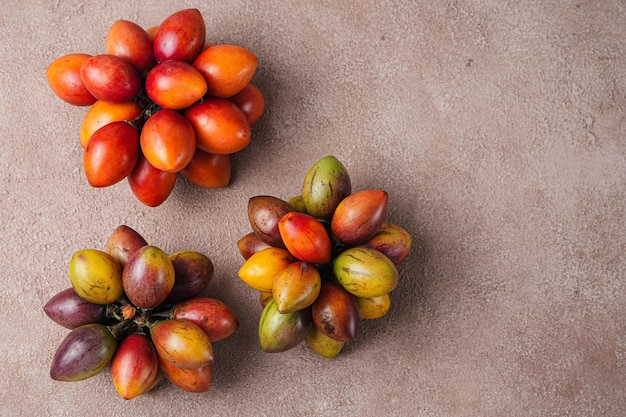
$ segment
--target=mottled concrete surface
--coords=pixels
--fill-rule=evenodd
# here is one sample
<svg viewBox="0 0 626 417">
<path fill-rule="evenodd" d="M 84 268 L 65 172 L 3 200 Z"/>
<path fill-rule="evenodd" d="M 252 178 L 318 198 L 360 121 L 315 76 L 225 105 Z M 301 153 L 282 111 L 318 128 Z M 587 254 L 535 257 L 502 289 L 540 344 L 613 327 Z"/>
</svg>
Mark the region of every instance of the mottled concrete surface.
<svg viewBox="0 0 626 417">
<path fill-rule="evenodd" d="M 4 274 L 0 302 L 0 416 L 384 416 L 618 416 L 626 414 L 626 7 L 623 1 L 293 1 L 289 2 L 203 1 L 7 1 L 0 11 L 0 139 L 0 210 L 3 228 L 0 267 Z M 71 52 L 102 53 L 109 25 L 121 18 L 150 28 L 175 10 L 198 7 L 206 19 L 208 40 L 245 46 L 260 58 L 254 82 L 267 94 L 267 113 L 254 128 L 252 145 L 234 157 L 233 185 L 223 190 L 202 190 L 181 180 L 166 203 L 154 210 L 137 202 L 125 181 L 106 189 L 91 189 L 84 177 L 78 131 L 86 109 L 69 106 L 53 95 L 45 80 L 45 68 L 55 58 Z M 255 293 L 236 277 L 242 261 L 234 242 L 250 230 L 246 215 L 247 198 L 264 193 L 287 199 L 298 192 L 307 167 L 326 154 L 336 155 L 349 169 L 354 189 L 381 188 L 390 192 L 389 221 L 400 224 L 415 236 L 414 252 L 400 268 L 401 279 L 388 316 L 364 324 L 357 340 L 333 361 L 319 358 L 302 345 L 282 354 L 263 354 L 255 334 L 261 310 Z M 74 250 L 100 247 L 119 224 L 127 224 L 143 234 L 149 242 L 168 251 L 190 249 L 205 252 L 215 262 L 216 274 L 207 293 L 228 303 L 240 317 L 241 327 L 233 337 L 217 344 L 212 388 L 207 394 L 189 394 L 163 383 L 148 395 L 126 402 L 115 393 L 108 372 L 78 383 L 57 383 L 48 377 L 53 352 L 67 332 L 43 315 L 42 306 L 53 294 L 69 286 L 67 265 Z"/>
</svg>

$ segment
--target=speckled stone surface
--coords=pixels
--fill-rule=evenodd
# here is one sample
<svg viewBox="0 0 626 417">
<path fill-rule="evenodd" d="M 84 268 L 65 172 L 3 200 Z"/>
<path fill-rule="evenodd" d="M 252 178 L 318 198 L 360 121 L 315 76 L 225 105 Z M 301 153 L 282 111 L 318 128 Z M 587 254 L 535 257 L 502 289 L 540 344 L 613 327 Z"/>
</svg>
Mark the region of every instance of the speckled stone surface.
<svg viewBox="0 0 626 417">
<path fill-rule="evenodd" d="M 7 1 L 0 10 L 0 141 L 0 214 L 2 218 L 0 316 L 0 416 L 520 416 L 625 416 L 626 412 L 626 6 L 620 0 L 594 1 L 255 1 Z M 136 201 L 125 181 L 106 189 L 91 189 L 84 177 L 78 131 L 86 109 L 71 107 L 53 95 L 46 82 L 45 69 L 57 57 L 71 52 L 102 53 L 108 27 L 122 18 L 150 28 L 176 10 L 197 6 L 206 20 L 208 41 L 243 45 L 256 54 L 260 63 L 254 81 L 267 96 L 267 112 L 253 129 L 253 143 L 234 157 L 233 184 L 222 190 L 202 190 L 180 179 L 168 201 L 155 209 Z M 363 323 L 358 339 L 333 361 L 319 358 L 302 345 L 282 354 L 263 354 L 256 335 L 261 310 L 256 293 L 236 277 L 242 261 L 234 243 L 250 230 L 246 213 L 247 198 L 264 193 L 286 199 L 298 193 L 307 168 L 326 154 L 336 155 L 349 170 L 354 189 L 381 188 L 390 192 L 388 220 L 407 228 L 416 239 L 411 255 L 399 268 L 401 277 L 387 317 Z M 83 248 L 102 248 L 114 227 L 126 223 L 167 252 L 188 249 L 204 252 L 213 260 L 217 272 L 206 293 L 228 303 L 241 319 L 241 327 L 230 339 L 216 343 L 212 390 L 204 394 L 185 393 L 164 382 L 149 394 L 127 402 L 116 394 L 108 372 L 78 383 L 60 383 L 48 378 L 53 351 L 68 332 L 45 317 L 42 307 L 51 296 L 70 285 L 66 270 L 72 253 Z"/>
</svg>

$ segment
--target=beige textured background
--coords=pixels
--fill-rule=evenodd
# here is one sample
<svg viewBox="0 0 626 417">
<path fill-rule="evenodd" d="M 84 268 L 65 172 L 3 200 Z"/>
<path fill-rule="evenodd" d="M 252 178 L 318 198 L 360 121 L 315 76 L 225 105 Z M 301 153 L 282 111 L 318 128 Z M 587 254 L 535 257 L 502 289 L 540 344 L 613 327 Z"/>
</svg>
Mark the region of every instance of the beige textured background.
<svg viewBox="0 0 626 417">
<path fill-rule="evenodd" d="M 626 412 L 626 6 L 623 0 L 323 1 L 59 1 L 7 0 L 0 9 L 0 212 L 2 217 L 0 315 L 0 416 L 521 416 L 625 416 Z M 180 180 L 168 202 L 153 210 L 138 203 L 125 182 L 104 190 L 90 189 L 84 177 L 78 131 L 85 109 L 73 108 L 56 98 L 46 84 L 45 69 L 53 59 L 70 52 L 102 53 L 108 27 L 117 19 L 132 20 L 145 27 L 155 25 L 175 10 L 197 6 L 205 17 L 209 41 L 243 45 L 257 54 L 260 64 L 254 80 L 267 96 L 267 113 L 254 129 L 253 144 L 236 156 L 233 184 L 224 190 L 202 190 Z M 287 199 L 298 192 L 307 167 L 326 154 L 335 154 L 349 169 L 354 189 L 383 188 L 390 193 L 389 220 L 406 228 L 416 237 L 413 254 L 400 269 L 401 283 L 393 295 L 393 309 L 385 318 L 365 323 L 358 340 L 334 361 L 319 358 L 302 346 L 281 354 L 263 354 L 255 337 L 260 310 L 256 296 L 235 274 L 242 262 L 234 242 L 249 230 L 245 205 L 251 195 L 268 194 Z M 217 344 L 213 386 L 207 394 L 187 394 L 168 384 L 128 403 L 117 396 L 107 373 L 79 383 L 57 383 L 47 376 L 52 355 L 67 331 L 44 316 L 42 306 L 55 293 L 69 286 L 66 268 L 73 251 L 88 247 L 100 248 L 118 224 L 127 224 L 167 251 L 190 249 L 205 252 L 216 264 L 216 276 L 207 293 L 228 303 L 241 318 L 241 327 L 232 338 Z"/>
</svg>

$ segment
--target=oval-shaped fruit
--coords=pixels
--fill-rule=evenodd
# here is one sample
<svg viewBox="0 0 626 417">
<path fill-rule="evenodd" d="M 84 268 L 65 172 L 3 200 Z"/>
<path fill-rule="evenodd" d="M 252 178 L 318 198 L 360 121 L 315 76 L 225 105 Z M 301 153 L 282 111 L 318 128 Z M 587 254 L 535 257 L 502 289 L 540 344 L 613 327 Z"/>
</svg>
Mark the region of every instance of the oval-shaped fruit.
<svg viewBox="0 0 626 417">
<path fill-rule="evenodd" d="M 194 155 L 196 147 L 196 137 L 193 128 L 186 118 L 176 111 L 163 109 L 156 112 L 146 120 L 141 132 L 140 139 L 141 149 L 145 157 L 151 165 L 160 170 L 168 172 L 179 172 L 190 162 Z"/>
<path fill-rule="evenodd" d="M 260 239 L 254 232 L 250 232 L 238 240 L 237 243 L 238 250 L 245 260 L 249 259 L 252 255 L 261 250 L 271 247 L 272 246 Z"/>
<path fill-rule="evenodd" d="M 299 310 L 294 312 L 283 314 L 279 312 L 274 300 L 270 300 L 264 309 L 260 318 L 258 335 L 261 346 L 264 352 L 275 353 L 286 351 L 300 344 L 305 338 L 311 326 L 311 313 L 310 309 Z"/>
<path fill-rule="evenodd" d="M 307 334 L 305 341 L 309 348 L 319 355 L 326 358 L 332 358 L 338 355 L 344 347 L 345 343 L 331 338 L 322 332 L 314 324 Z"/>
<path fill-rule="evenodd" d="M 142 86 L 140 76 L 132 65 L 123 59 L 114 55 L 106 54 L 99 54 L 91 57 L 81 64 L 80 73 L 84 85 L 91 94 L 98 99 L 114 103 L 126 102 L 132 100 L 139 92 Z"/>
<path fill-rule="evenodd" d="M 143 110 L 141 105 L 137 101 L 132 101 L 121 103 L 109 103 L 105 101 L 98 100 L 90 107 L 85 116 L 79 131 L 79 137 L 81 146 L 85 148 L 90 138 L 100 128 L 110 123 L 118 121 L 132 121 L 141 115 Z"/>
<path fill-rule="evenodd" d="M 343 243 L 348 245 L 359 244 L 373 237 L 380 229 L 385 220 L 387 214 L 388 198 L 388 194 L 382 190 L 363 190 L 350 195 L 342 200 L 337 207 L 333 215 L 331 223 L 331 230 L 334 236 Z"/>
<path fill-rule="evenodd" d="M 300 260 L 315 264 L 325 264 L 331 261 L 331 243 L 329 235 L 325 228 L 318 220 L 311 216 L 300 212 L 289 212 L 280 219 L 278 224 L 281 238 L 285 246 L 293 256 Z"/>
<path fill-rule="evenodd" d="M 159 365 L 156 351 L 149 337 L 143 334 L 135 333 L 125 337 L 119 344 L 111 362 L 111 374 L 113 385 L 121 397 L 128 400 L 136 397 L 149 391 L 159 371 Z"/>
<path fill-rule="evenodd" d="M 194 60 L 193 65 L 205 78 L 208 87 L 207 94 L 216 97 L 228 98 L 242 91 L 250 82 L 256 70 L 258 63 L 257 57 L 250 51 L 240 46 L 234 45 L 216 45 L 206 49 L 200 53 L 198 57 Z"/>
<path fill-rule="evenodd" d="M 109 253 L 95 249 L 83 249 L 74 253 L 69 263 L 69 274 L 70 280 L 74 289 L 79 296 L 88 301 L 93 303 L 106 305 L 115 301 L 123 294 L 121 271 L 120 265 Z"/>
<path fill-rule="evenodd" d="M 180 173 L 187 180 L 196 185 L 206 188 L 220 188 L 225 187 L 230 183 L 231 173 L 231 164 L 230 155 L 226 154 L 214 154 L 208 153 L 196 148 L 195 152 L 191 160 Z"/>
<path fill-rule="evenodd" d="M 227 99 L 237 105 L 247 118 L 249 123 L 251 126 L 256 123 L 263 113 L 265 108 L 265 99 L 263 94 L 258 87 L 250 83 L 245 88 L 238 93 Z"/>
<path fill-rule="evenodd" d="M 137 163 L 127 178 L 131 190 L 138 200 L 144 204 L 151 207 L 156 207 L 165 202 L 173 190 L 176 183 L 177 173 L 173 172 L 168 172 L 160 170 L 151 165 L 144 156 L 140 153 Z"/>
<path fill-rule="evenodd" d="M 280 219 L 288 213 L 294 211 L 292 206 L 287 202 L 281 199 L 275 197 L 262 195 L 264 196 L 255 196 L 249 199 L 248 204 L 248 218 L 254 233 L 262 240 L 275 247 L 284 247 L 278 226 Z"/>
<path fill-rule="evenodd" d="M 255 290 L 263 292 L 272 292 L 272 288 L 275 277 L 285 269 L 288 265 L 296 260 L 286 249 L 271 247 L 262 250 L 252 255 L 242 266 L 238 272 L 239 277 L 247 284 Z"/>
<path fill-rule="evenodd" d="M 397 286 L 398 280 L 398 272 L 393 262 L 382 253 L 374 249 L 361 247 L 354 247 L 341 252 L 335 259 L 333 268 L 334 274 L 340 284 L 349 292 L 358 297 L 369 298 L 381 296 L 390 292 Z"/>
<path fill-rule="evenodd" d="M 55 294 L 43 307 L 45 314 L 56 323 L 68 329 L 73 329 L 82 325 L 92 323 L 104 323 L 106 320 L 106 306 L 89 302 L 80 297 L 72 287 Z"/>
<path fill-rule="evenodd" d="M 120 225 L 113 231 L 106 244 L 106 252 L 110 254 L 120 265 L 123 268 L 126 264 L 129 258 L 138 250 L 142 247 L 147 245 L 146 240 L 137 231 L 126 225 Z"/>
<path fill-rule="evenodd" d="M 317 269 L 314 265 L 300 261 L 289 265 L 275 278 L 272 289 L 272 296 L 276 303 L 277 309 L 283 314 L 303 309 L 311 305 L 315 301 L 319 294 L 321 287 L 321 278 Z"/>
<path fill-rule="evenodd" d="M 173 110 L 180 110 L 189 107 L 203 97 L 207 89 L 205 80 L 199 72 L 191 65 L 183 61 L 170 60 L 162 62 L 151 69 L 148 74 L 145 81 L 145 90 L 151 100 L 161 107 Z"/>
<path fill-rule="evenodd" d="M 168 304 L 172 304 L 195 297 L 205 289 L 212 279 L 214 274 L 214 266 L 209 257 L 199 252 L 193 251 L 179 251 L 170 255 L 170 259 L 173 265 L 175 273 L 175 279 L 174 286 L 164 303 Z"/>
<path fill-rule="evenodd" d="M 84 169 L 86 177 L 92 187 L 106 187 L 116 184 L 128 176 L 132 171 L 139 157 L 139 134 L 136 128 L 123 121 L 116 121 L 108 124 L 97 130 L 90 138 L 84 152 Z"/>
<path fill-rule="evenodd" d="M 157 247 L 148 245 L 141 248 L 134 253 L 127 262 L 122 274 L 122 281 L 124 293 L 134 306 L 141 308 L 154 308 L 160 305 L 167 297 L 173 288 L 175 280 L 175 271 L 172 263 L 169 257 L 164 251 Z"/>
<path fill-rule="evenodd" d="M 198 55 L 201 51 L 204 45 L 206 36 L 206 29 L 204 20 L 198 9 L 185 9 L 176 12 L 165 19 L 159 26 L 154 36 L 154 54 L 157 61 L 162 62 L 168 60 L 179 60 L 191 63 Z"/>
<path fill-rule="evenodd" d="M 183 390 L 188 392 L 199 393 L 207 392 L 210 388 L 212 380 L 212 370 L 210 365 L 194 369 L 187 369 L 179 368 L 169 363 L 161 358 L 159 358 L 160 366 L 169 381 L 176 386 Z"/>
<path fill-rule="evenodd" d="M 357 304 L 360 318 L 365 319 L 374 319 L 382 317 L 387 314 L 390 308 L 391 302 L 389 294 L 385 294 L 377 297 L 368 298 L 356 297 Z"/>
<path fill-rule="evenodd" d="M 207 297 L 196 297 L 176 304 L 173 311 L 173 318 L 176 319 L 186 320 L 199 326 L 207 335 L 212 343 L 225 339 L 234 333 L 239 326 L 239 320 L 233 311 L 223 302 L 219 300 Z"/>
<path fill-rule="evenodd" d="M 152 39 L 144 29 L 135 23 L 127 20 L 118 20 L 111 25 L 105 40 L 105 47 L 106 53 L 117 56 L 131 63 L 140 75 L 145 73 L 155 65 L 155 60 Z"/>
<path fill-rule="evenodd" d="M 92 57 L 89 54 L 75 53 L 62 56 L 53 61 L 46 70 L 46 77 L 49 85 L 54 93 L 64 101 L 72 105 L 79 106 L 88 106 L 94 104 L 97 100 L 89 91 L 85 86 L 80 75 L 80 68 L 84 61 Z"/>
<path fill-rule="evenodd" d="M 359 313 L 355 297 L 338 284 L 330 281 L 325 281 L 322 285 L 320 293 L 318 297 L 312 306 L 312 313 L 313 321 L 318 329 L 327 336 L 333 339 L 343 342 L 352 342 L 356 337 L 359 326 Z"/>
<path fill-rule="evenodd" d="M 204 367 L 210 365 L 213 361 L 213 349 L 209 338 L 200 327 L 195 324 L 185 320 L 170 319 L 156 322 L 151 328 L 151 337 L 159 356 L 166 361 L 179 368 L 188 369 L 192 369 Z"/>
<path fill-rule="evenodd" d="M 408 231 L 397 225 L 387 223 L 383 223 L 380 228 L 377 234 L 370 239 L 360 244 L 360 246 L 367 247 L 378 250 L 384 254 L 397 266 L 407 257 L 410 252 L 412 244 L 412 237 Z"/>
<path fill-rule="evenodd" d="M 86 379 L 99 373 L 109 365 L 117 346 L 117 341 L 111 332 L 104 324 L 92 323 L 83 325 L 74 329 L 66 336 L 57 349 L 53 358 L 50 371 L 51 378 L 58 381 L 77 381 Z"/>
<path fill-rule="evenodd" d="M 187 109 L 184 114 L 193 127 L 196 134 L 198 148 L 208 153 L 221 154 L 230 154 L 240 151 L 250 143 L 251 137 L 251 130 L 249 122 L 243 112 L 233 103 L 225 99 L 209 97 Z"/>
<path fill-rule="evenodd" d="M 306 212 L 315 217 L 321 219 L 330 220 L 335 210 L 341 201 L 351 194 L 351 182 L 346 168 L 336 157 L 329 155 L 319 160 L 310 168 L 305 177 L 302 190 L 302 197 Z"/>
</svg>

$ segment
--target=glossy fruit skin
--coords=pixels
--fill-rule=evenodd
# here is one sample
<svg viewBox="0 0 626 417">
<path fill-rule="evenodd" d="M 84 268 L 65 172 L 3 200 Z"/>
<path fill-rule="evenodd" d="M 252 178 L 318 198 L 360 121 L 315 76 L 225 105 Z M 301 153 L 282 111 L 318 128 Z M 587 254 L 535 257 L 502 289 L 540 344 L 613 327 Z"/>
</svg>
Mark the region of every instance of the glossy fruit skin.
<svg viewBox="0 0 626 417">
<path fill-rule="evenodd" d="M 209 338 L 200 327 L 195 324 L 185 320 L 170 319 L 156 322 L 151 328 L 151 338 L 160 357 L 171 364 L 179 368 L 188 369 L 192 369 L 204 367 L 210 365 L 213 361 L 213 349 Z"/>
<path fill-rule="evenodd" d="M 321 279 L 320 274 L 315 266 L 302 261 L 298 261 L 287 266 L 274 280 L 272 291 L 273 300 L 275 300 L 277 309 L 283 314 L 303 309 L 310 306 L 317 298 L 320 292 L 321 286 Z"/>
<path fill-rule="evenodd" d="M 58 381 L 77 381 L 86 379 L 99 373 L 110 363 L 117 347 L 117 341 L 111 332 L 105 325 L 97 323 L 91 323 L 73 329 L 64 339 L 58 347 L 53 358 L 50 371 L 51 378 Z"/>
<path fill-rule="evenodd" d="M 311 326 L 311 313 L 310 309 L 299 310 L 291 313 L 281 314 L 276 307 L 274 300 L 270 300 L 264 309 L 260 318 L 259 327 L 259 341 L 264 352 L 272 353 L 284 352 L 300 344 L 305 338 Z"/>
<path fill-rule="evenodd" d="M 81 64 L 80 73 L 84 85 L 91 94 L 98 99 L 113 103 L 117 103 L 131 101 L 140 91 L 142 84 L 140 77 L 134 67 L 128 62 L 121 58 L 114 55 L 104 54 L 100 54 L 91 57 Z"/>
<path fill-rule="evenodd" d="M 160 367 L 170 382 L 185 391 L 195 393 L 201 393 L 209 391 L 212 380 L 212 370 L 211 365 L 193 369 L 185 369 L 179 368 L 160 358 L 159 359 Z"/>
<path fill-rule="evenodd" d="M 115 259 L 122 268 L 124 267 L 130 257 L 138 250 L 142 247 L 147 245 L 147 241 L 137 231 L 126 225 L 119 225 L 113 232 L 107 241 L 105 250 Z"/>
<path fill-rule="evenodd" d="M 275 197 L 263 195 L 250 198 L 248 202 L 248 218 L 254 233 L 262 240 L 272 246 L 279 247 L 284 247 L 278 226 L 280 219 L 288 213 L 294 211 L 292 206 L 287 202 L 281 199 Z"/>
<path fill-rule="evenodd" d="M 201 51 L 204 45 L 206 36 L 206 29 L 203 17 L 197 9 L 185 9 L 176 12 L 165 19 L 159 26 L 154 36 L 154 54 L 157 62 L 162 62 L 168 60 L 179 60 L 191 63 L 198 55 Z"/>
<path fill-rule="evenodd" d="M 72 105 L 79 106 L 89 106 L 95 103 L 97 99 L 93 96 L 85 86 L 80 75 L 80 66 L 88 59 L 92 56 L 88 54 L 76 53 L 62 56 L 53 61 L 46 70 L 46 77 L 49 85 L 54 93 L 64 101 Z"/>
<path fill-rule="evenodd" d="M 121 274 L 121 270 L 120 266 L 114 258 L 106 252 L 94 249 L 83 249 L 74 253 L 69 264 L 69 274 L 70 280 L 74 289 L 79 296 L 92 303 L 105 305 L 116 301 L 123 293 Z"/>
<path fill-rule="evenodd" d="M 260 89 L 251 83 L 249 83 L 245 88 L 238 93 L 228 98 L 228 100 L 234 103 L 244 114 L 247 118 L 250 125 L 254 125 L 260 118 L 264 112 L 265 108 L 265 99 L 263 94 Z"/>
<path fill-rule="evenodd" d="M 203 392 L 209 389 L 211 381 L 211 364 L 214 356 L 212 342 L 222 340 L 232 335 L 240 325 L 237 316 L 224 302 L 206 297 L 196 297 L 172 304 L 146 305 L 140 303 L 131 295 L 137 291 L 128 290 L 126 276 L 142 277 L 143 291 L 147 293 L 158 292 L 163 285 L 150 268 L 156 265 L 158 270 L 169 269 L 161 262 L 164 258 L 169 263 L 181 289 L 179 297 L 186 298 L 202 291 L 213 275 L 213 265 L 208 257 L 196 251 L 180 251 L 168 256 L 160 249 L 147 245 L 146 241 L 136 230 L 122 224 L 113 231 L 106 243 L 107 252 L 91 249 L 76 252 L 70 261 L 69 274 L 73 284 L 77 281 L 87 287 L 86 295 L 108 296 L 113 283 L 99 278 L 122 274 L 117 281 L 127 293 L 102 306 L 86 301 L 71 287 L 53 296 L 44 307 L 44 311 L 52 320 L 72 330 L 55 353 L 50 370 L 51 378 L 61 381 L 76 381 L 88 378 L 100 372 L 110 364 L 112 383 L 123 399 L 132 399 L 153 389 L 165 375 L 176 385 L 192 392 Z M 149 251 L 157 253 L 161 259 L 152 260 Z"/>
<path fill-rule="evenodd" d="M 311 216 L 300 212 L 289 212 L 280 219 L 278 224 L 281 238 L 285 246 L 293 256 L 300 260 L 314 264 L 325 264 L 331 261 L 331 250 L 332 250 L 330 238 L 325 228 L 318 220 Z"/>
<path fill-rule="evenodd" d="M 410 252 L 412 244 L 412 237 L 408 231 L 397 225 L 387 223 L 383 223 L 380 228 L 377 234 L 368 240 L 360 244 L 360 246 L 376 249 L 384 254 L 397 266 L 407 257 Z"/>
<path fill-rule="evenodd" d="M 206 41 L 206 25 L 199 9 L 189 8 L 171 14 L 159 24 L 146 29 L 129 20 L 117 20 L 110 25 L 104 44 L 104 52 L 97 55 L 83 54 L 68 54 L 52 62 L 46 70 L 48 83 L 55 94 L 70 104 L 91 107 L 82 122 L 79 136 L 81 146 L 85 149 L 90 138 L 100 129 L 111 123 L 124 121 L 136 128 L 140 136 L 140 150 L 150 165 L 160 171 L 179 173 L 193 184 L 208 188 L 223 188 L 231 183 L 231 160 L 213 154 L 228 155 L 240 151 L 251 142 L 251 125 L 261 117 L 265 110 L 265 98 L 260 89 L 250 82 L 258 65 L 258 60 L 251 51 L 237 45 L 219 45 Z M 173 176 L 160 175 L 145 164 L 141 164 L 143 169 L 136 170 L 130 182 L 132 192 L 139 201 L 150 207 L 158 207 L 170 196 Z M 114 184 L 121 174 L 104 169 L 104 165 L 119 168 L 116 164 L 108 164 L 102 159 L 102 166 L 90 167 L 98 173 L 87 176 L 90 184 L 98 188 Z M 164 110 L 171 110 L 178 114 L 180 120 L 154 126 Z M 213 101 L 210 111 L 190 112 L 188 121 L 182 113 L 197 104 L 204 104 Z M 207 79 L 212 80 L 213 95 L 208 93 Z M 149 191 L 158 182 L 159 193 Z M 220 94 L 218 89 L 227 89 L 227 94 Z M 195 143 L 197 135 L 201 136 L 199 146 Z M 181 173 L 193 161 L 192 167 Z M 188 125 L 193 119 L 195 126 Z"/>
<path fill-rule="evenodd" d="M 165 202 L 170 195 L 176 183 L 177 175 L 175 172 L 168 172 L 160 170 L 151 165 L 144 156 L 140 153 L 137 163 L 127 178 L 130 188 L 139 201 L 150 207 L 156 207 Z"/>
<path fill-rule="evenodd" d="M 88 141 L 95 132 L 102 127 L 110 123 L 118 121 L 132 121 L 141 115 L 143 109 L 139 103 L 135 101 L 131 101 L 122 103 L 109 103 L 98 99 L 88 110 L 83 120 L 79 133 L 80 144 L 85 149 Z"/>
<path fill-rule="evenodd" d="M 368 298 L 356 297 L 357 305 L 359 313 L 359 317 L 363 319 L 374 319 L 382 317 L 387 314 L 390 308 L 391 302 L 389 294 L 385 294 L 377 297 Z"/>
<path fill-rule="evenodd" d="M 249 84 L 256 70 L 258 64 L 258 60 L 254 54 L 248 50 L 240 46 L 234 45 L 216 45 L 202 51 L 194 61 L 193 65 L 204 77 L 207 83 L 207 94 L 214 97 L 226 98 L 231 97 L 240 92 Z"/>
<path fill-rule="evenodd" d="M 331 358 L 337 356 L 346 344 L 355 340 L 362 320 L 380 318 L 389 312 L 391 305 L 390 293 L 398 285 L 398 273 L 396 266 L 410 253 L 412 238 L 406 230 L 385 221 L 389 197 L 384 190 L 364 190 L 352 194 L 350 177 L 344 165 L 330 154 L 315 163 L 307 173 L 300 195 L 296 195 L 286 201 L 269 196 L 261 195 L 250 198 L 248 205 L 248 218 L 253 230 L 239 239 L 237 246 L 245 261 L 239 274 L 243 281 L 258 291 L 259 303 L 264 309 L 259 327 L 259 336 L 263 349 L 268 352 L 285 350 L 297 344 L 284 316 L 296 312 L 309 311 L 313 323 L 305 338 L 308 347 L 321 357 Z M 284 265 L 266 258 L 264 254 L 283 248 L 297 260 Z M 280 238 L 274 238 L 277 217 Z M 284 212 L 275 214 L 280 207 Z M 272 291 L 267 291 L 271 283 Z"/>
<path fill-rule="evenodd" d="M 305 339 L 307 346 L 317 354 L 326 358 L 332 358 L 337 356 L 341 351 L 345 345 L 345 342 L 339 341 L 329 337 L 321 331 L 314 324 L 307 334 Z"/>
<path fill-rule="evenodd" d="M 318 297 L 312 306 L 312 316 L 315 326 L 328 337 L 341 342 L 352 342 L 356 337 L 359 326 L 359 315 L 356 298 L 339 285 L 330 281 L 325 281 L 322 285 L 320 293 Z"/>
<path fill-rule="evenodd" d="M 167 304 L 174 304 L 198 296 L 207 286 L 212 280 L 214 273 L 214 266 L 210 258 L 200 252 L 192 251 L 179 251 L 170 255 L 170 259 L 174 268 L 175 274 L 175 280 L 174 285 L 170 293 L 163 303 Z"/>
<path fill-rule="evenodd" d="M 242 266 L 238 272 L 239 277 L 247 284 L 255 290 L 263 292 L 272 292 L 272 288 L 275 277 L 285 269 L 288 265 L 296 260 L 286 249 L 271 247 L 260 251 L 251 256 Z"/>
<path fill-rule="evenodd" d="M 385 220 L 387 214 L 388 200 L 388 194 L 382 190 L 363 190 L 352 194 L 341 201 L 334 212 L 331 222 L 331 230 L 334 236 L 343 243 L 350 245 L 359 244 L 373 237 L 380 229 Z"/>
<path fill-rule="evenodd" d="M 221 154 L 231 154 L 240 151 L 250 143 L 251 137 L 251 129 L 248 120 L 243 112 L 233 103 L 225 99 L 209 97 L 185 110 L 185 116 L 191 124 L 196 134 L 198 148 L 208 153 Z"/>
<path fill-rule="evenodd" d="M 139 134 L 136 128 L 123 121 L 116 121 L 108 124 L 97 130 L 90 138 L 84 152 L 84 169 L 86 177 L 92 187 L 105 187 L 113 185 L 126 178 L 132 171 L 139 156 Z"/>
<path fill-rule="evenodd" d="M 271 247 L 272 246 L 262 240 L 257 236 L 255 232 L 251 232 L 245 235 L 237 241 L 237 246 L 240 253 L 245 260 L 249 259 L 252 255 L 261 250 Z"/>
<path fill-rule="evenodd" d="M 107 54 L 118 56 L 131 63 L 140 75 L 146 72 L 155 65 L 156 61 L 154 56 L 152 40 L 145 30 L 135 23 L 127 20 L 118 20 L 111 25 L 105 40 L 105 49 Z"/>
<path fill-rule="evenodd" d="M 122 281 L 124 293 L 134 306 L 142 308 L 154 308 L 160 305 L 168 296 L 174 286 L 175 278 L 175 271 L 172 263 L 169 257 L 164 251 L 157 247 L 148 245 L 141 248 L 132 255 L 125 266 L 122 275 Z"/>
<path fill-rule="evenodd" d="M 148 72 L 145 82 L 145 88 L 146 92 L 152 101 L 161 107 L 172 110 L 180 110 L 189 107 L 203 97 L 207 89 L 205 80 L 199 72 L 189 64 L 183 61 L 170 60 L 159 63 Z"/>
<path fill-rule="evenodd" d="M 143 334 L 135 333 L 125 337 L 119 344 L 111 362 L 111 373 L 113 385 L 121 397 L 128 400 L 136 397 L 149 391 L 159 371 L 159 365 L 156 351 L 149 337 Z"/>
<path fill-rule="evenodd" d="M 398 272 L 393 262 L 383 254 L 375 249 L 360 247 L 354 247 L 344 251 L 338 255 L 334 262 L 333 271 L 334 275 L 339 283 L 349 292 L 358 297 L 369 298 L 381 296 L 390 292 L 397 286 L 398 280 Z"/>
<path fill-rule="evenodd" d="M 331 219 L 335 210 L 341 201 L 350 195 L 351 191 L 351 183 L 349 175 L 346 168 L 336 157 L 329 155 L 319 160 L 310 168 L 305 177 L 302 189 L 302 197 L 306 212 L 315 218 L 329 220 Z"/>
<path fill-rule="evenodd" d="M 196 148 L 193 156 L 191 160 L 180 172 L 183 177 L 192 183 L 201 187 L 208 188 L 220 188 L 225 187 L 230 183 L 231 173 L 231 162 L 230 155 L 226 154 L 214 154 L 208 153 Z"/>
<path fill-rule="evenodd" d="M 153 114 L 145 123 L 141 131 L 140 140 L 141 149 L 145 157 L 151 165 L 160 170 L 168 172 L 179 172 L 189 163 L 194 155 L 196 147 L 196 137 L 193 129 L 190 123 L 178 112 L 166 109 L 162 109 Z"/>
<path fill-rule="evenodd" d="M 85 324 L 94 323 L 104 323 L 106 320 L 106 306 L 89 302 L 80 297 L 73 288 L 68 288 L 58 293 L 49 300 L 43 307 L 45 314 L 56 323 L 68 329 L 73 329 Z"/>
<path fill-rule="evenodd" d="M 179 303 L 174 307 L 173 318 L 191 322 L 199 326 L 207 335 L 212 343 L 222 340 L 230 336 L 236 331 L 239 326 L 239 320 L 233 311 L 224 303 L 216 299 L 207 297 L 196 297 Z"/>
</svg>

